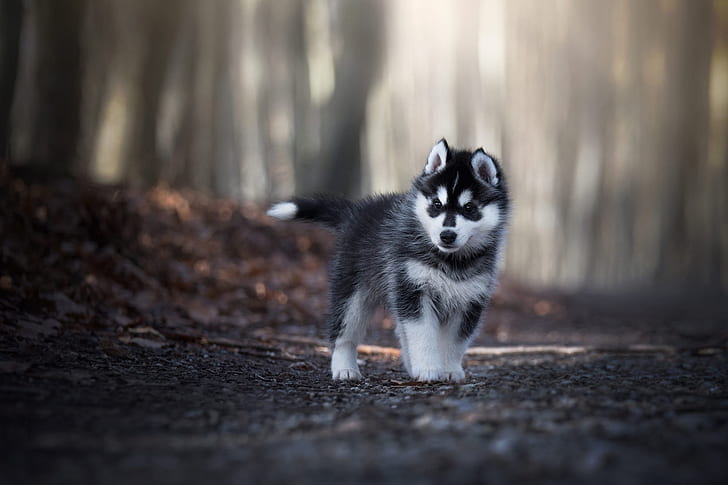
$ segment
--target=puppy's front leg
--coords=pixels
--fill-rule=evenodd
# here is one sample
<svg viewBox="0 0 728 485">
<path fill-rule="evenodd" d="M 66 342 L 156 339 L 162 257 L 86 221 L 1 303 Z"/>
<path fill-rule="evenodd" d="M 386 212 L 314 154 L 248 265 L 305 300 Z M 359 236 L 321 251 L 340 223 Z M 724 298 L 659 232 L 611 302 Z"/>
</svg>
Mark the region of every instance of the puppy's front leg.
<svg viewBox="0 0 728 485">
<path fill-rule="evenodd" d="M 469 344 L 480 322 L 483 306 L 480 302 L 473 302 L 467 306 L 463 312 L 452 315 L 446 323 L 440 327 L 440 332 L 442 347 L 441 347 L 444 370 L 443 379 L 458 382 L 465 380 L 465 375 L 462 365 L 463 358 Z"/>
<path fill-rule="evenodd" d="M 420 318 L 401 321 L 402 331 L 406 339 L 409 361 L 410 373 L 413 378 L 419 381 L 429 382 L 440 380 L 444 373 L 441 349 L 439 322 L 429 305 L 423 305 Z"/>
</svg>

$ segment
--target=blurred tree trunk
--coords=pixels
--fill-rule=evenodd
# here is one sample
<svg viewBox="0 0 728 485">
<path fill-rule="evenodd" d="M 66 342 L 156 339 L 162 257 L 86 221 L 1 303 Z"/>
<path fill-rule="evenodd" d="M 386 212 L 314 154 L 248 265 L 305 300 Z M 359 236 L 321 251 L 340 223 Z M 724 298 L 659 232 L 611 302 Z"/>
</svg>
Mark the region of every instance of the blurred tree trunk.
<svg viewBox="0 0 728 485">
<path fill-rule="evenodd" d="M 72 171 L 77 160 L 77 150 L 80 134 L 81 91 L 82 75 L 81 50 L 81 37 L 85 0 L 69 0 L 62 2 L 54 0 L 36 0 L 31 3 L 28 11 L 32 24 L 28 46 L 33 48 L 32 56 L 34 60 L 29 77 L 30 89 L 28 104 L 19 108 L 29 111 L 28 141 L 24 152 L 19 154 L 20 162 L 28 165 L 33 171 L 46 176 L 66 174 Z"/>
<path fill-rule="evenodd" d="M 175 50 L 168 53 L 171 58 L 166 60 L 168 79 L 162 87 L 167 90 L 167 104 L 175 106 L 173 120 L 173 128 L 163 162 L 165 169 L 160 178 L 174 185 L 190 187 L 222 196 L 241 198 L 241 170 L 245 163 L 241 157 L 240 116 L 237 109 L 240 66 L 236 50 L 244 39 L 237 28 L 240 24 L 241 2 L 222 0 L 211 3 L 189 2 L 187 10 L 178 20 Z M 167 125 L 169 120 L 156 120 L 162 121 Z"/>
<path fill-rule="evenodd" d="M 23 7 L 21 0 L 3 0 L 0 4 L 0 160 L 6 159 L 9 154 L 9 124 L 12 104 L 18 70 L 19 44 L 22 22 Z"/>
<path fill-rule="evenodd" d="M 261 150 L 259 159 L 263 164 L 251 180 L 246 181 L 247 185 L 255 184 L 261 187 L 268 186 L 269 192 L 280 197 L 284 193 L 293 189 L 294 174 L 293 169 L 294 114 L 296 107 L 294 103 L 295 85 L 295 69 L 294 50 L 292 44 L 302 10 L 297 2 L 269 2 L 263 1 L 256 4 L 255 17 L 255 34 L 252 40 L 258 51 L 257 57 L 258 65 L 249 67 L 263 69 L 259 75 L 254 95 L 249 104 L 254 106 L 260 139 L 259 143 L 253 144 Z M 265 194 L 258 192 L 257 197 L 262 198 Z"/>
<path fill-rule="evenodd" d="M 715 37 L 713 42 L 710 81 L 710 137 L 708 157 L 705 178 L 707 185 L 704 189 L 706 196 L 703 209 L 706 213 L 709 224 L 706 242 L 709 246 L 708 255 L 708 265 L 717 275 L 720 280 L 720 287 L 728 294 L 728 191 L 725 186 L 728 179 L 728 2 L 715 1 L 714 6 L 715 11 L 714 24 Z"/>
<path fill-rule="evenodd" d="M 294 81 L 293 92 L 294 114 L 293 147 L 294 179 L 295 191 L 300 193 L 311 192 L 310 172 L 316 168 L 320 147 L 320 114 L 312 95 L 311 73 L 317 68 L 308 63 L 320 61 L 322 57 L 330 53 L 329 45 L 324 45 L 330 33 L 328 27 L 329 19 L 324 17 L 328 11 L 323 5 L 322 0 L 307 1 L 299 0 L 289 38 L 289 50 L 293 56 Z M 322 62 L 331 61 L 330 56 Z"/>
<path fill-rule="evenodd" d="M 709 85 L 713 33 L 712 0 L 693 0 L 666 7 L 663 40 L 667 52 L 665 64 L 664 99 L 675 100 L 660 106 L 664 138 L 656 158 L 662 161 L 660 168 L 665 178 L 659 200 L 664 216 L 659 236 L 660 246 L 658 268 L 655 276 L 658 281 L 674 281 L 686 275 L 690 284 L 696 284 L 701 279 L 712 283 L 718 281 L 718 266 L 709 264 L 709 235 L 711 231 L 710 211 L 703 205 L 710 182 L 706 177 L 708 173 Z"/>
<path fill-rule="evenodd" d="M 321 190 L 353 196 L 361 196 L 362 178 L 361 142 L 369 93 L 381 67 L 385 30 L 383 24 L 385 20 L 382 5 L 378 0 L 369 2 L 343 1 L 338 3 L 337 21 L 334 31 L 339 47 L 335 60 L 334 71 L 335 86 L 331 99 L 322 112 L 322 137 L 320 158 L 315 170 L 300 175 L 302 191 Z M 303 182 L 304 176 L 308 176 L 308 182 Z"/>
<path fill-rule="evenodd" d="M 134 104 L 131 110 L 132 117 L 126 153 L 127 163 L 127 178 L 130 182 L 148 186 L 159 182 L 164 163 L 159 154 L 157 141 L 160 108 L 164 85 L 169 68 L 172 49 L 178 38 L 179 25 L 187 12 L 188 2 L 178 1 L 171 5 L 166 2 L 152 1 L 145 2 L 140 6 L 135 23 L 142 40 L 139 55 L 139 63 L 136 96 L 131 100 Z"/>
<path fill-rule="evenodd" d="M 237 3 L 229 2 L 219 2 L 218 18 L 215 24 L 214 50 L 217 54 L 214 70 L 215 85 L 212 89 L 213 122 L 211 127 L 212 133 L 212 143 L 210 157 L 213 161 L 212 192 L 225 197 L 241 198 L 241 174 L 240 165 L 243 163 L 239 132 L 242 128 L 238 122 L 239 116 L 235 109 L 236 90 L 239 79 L 235 63 L 231 61 L 234 57 L 234 50 L 237 46 L 234 41 L 239 39 L 233 30 L 234 20 L 240 16 Z"/>
<path fill-rule="evenodd" d="M 211 69 L 210 60 L 214 57 L 214 53 L 206 53 L 204 48 L 209 47 L 211 24 L 210 19 L 211 9 L 202 7 L 201 3 L 195 2 L 189 5 L 188 15 L 184 19 L 178 48 L 182 52 L 179 59 L 176 76 L 170 86 L 179 104 L 180 118 L 176 133 L 173 136 L 173 146 L 170 151 L 172 158 L 167 180 L 175 187 L 191 187 L 202 191 L 209 190 L 211 183 L 209 168 L 206 163 L 199 163 L 199 157 L 207 156 L 200 145 L 206 139 L 204 131 L 209 124 L 201 112 L 210 103 L 200 99 L 200 84 L 209 77 Z M 202 89 L 208 89 L 210 84 L 206 82 Z"/>
</svg>

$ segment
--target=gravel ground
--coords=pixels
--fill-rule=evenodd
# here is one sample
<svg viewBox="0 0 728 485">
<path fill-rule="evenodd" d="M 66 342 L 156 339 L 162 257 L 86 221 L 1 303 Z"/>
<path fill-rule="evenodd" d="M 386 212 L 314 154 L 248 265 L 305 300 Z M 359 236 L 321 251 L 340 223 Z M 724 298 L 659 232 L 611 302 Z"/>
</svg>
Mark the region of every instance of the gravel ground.
<svg viewBox="0 0 728 485">
<path fill-rule="evenodd" d="M 664 347 L 609 351 L 569 348 L 523 348 L 499 355 L 494 347 L 468 359 L 468 380 L 463 385 L 410 383 L 390 349 L 375 349 L 362 356 L 365 381 L 354 384 L 330 382 L 326 350 L 308 341 L 302 343 L 257 341 L 261 356 L 251 355 L 252 341 L 237 347 L 178 344 L 155 349 L 122 344 L 86 333 L 69 331 L 53 338 L 30 341 L 20 338 L 3 340 L 0 381 L 1 483 L 326 483 L 349 482 L 421 483 L 530 482 L 593 483 L 728 483 L 728 359 L 724 347 L 678 350 Z"/>
</svg>

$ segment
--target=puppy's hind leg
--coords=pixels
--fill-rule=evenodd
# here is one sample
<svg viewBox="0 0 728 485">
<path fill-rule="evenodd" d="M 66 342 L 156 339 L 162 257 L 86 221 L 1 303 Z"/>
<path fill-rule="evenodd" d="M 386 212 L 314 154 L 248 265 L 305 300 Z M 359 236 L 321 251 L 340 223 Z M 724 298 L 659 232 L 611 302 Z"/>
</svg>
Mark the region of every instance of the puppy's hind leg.
<svg viewBox="0 0 728 485">
<path fill-rule="evenodd" d="M 330 338 L 333 343 L 331 366 L 333 380 L 357 380 L 362 378 L 357 362 L 357 347 L 365 334 L 366 326 L 371 315 L 371 309 L 365 302 L 361 291 L 356 291 L 347 299 L 339 303 L 336 309 L 332 308 L 331 319 L 329 323 Z"/>
</svg>

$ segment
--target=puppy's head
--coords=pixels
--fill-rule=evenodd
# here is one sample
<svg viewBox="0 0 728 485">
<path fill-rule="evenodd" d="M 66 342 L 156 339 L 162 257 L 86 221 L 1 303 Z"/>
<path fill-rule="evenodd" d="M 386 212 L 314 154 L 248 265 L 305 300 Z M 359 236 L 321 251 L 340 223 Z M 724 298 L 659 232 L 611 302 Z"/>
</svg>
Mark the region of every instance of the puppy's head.
<svg viewBox="0 0 728 485">
<path fill-rule="evenodd" d="M 497 160 L 480 148 L 474 151 L 456 151 L 449 148 L 447 142 L 443 139 L 434 146 L 429 155 L 422 175 L 415 180 L 416 198 L 415 210 L 418 218 L 433 244 L 443 253 L 455 253 L 480 249 L 491 243 L 494 239 L 496 232 L 505 225 L 508 213 L 508 196 L 503 172 Z"/>
</svg>

